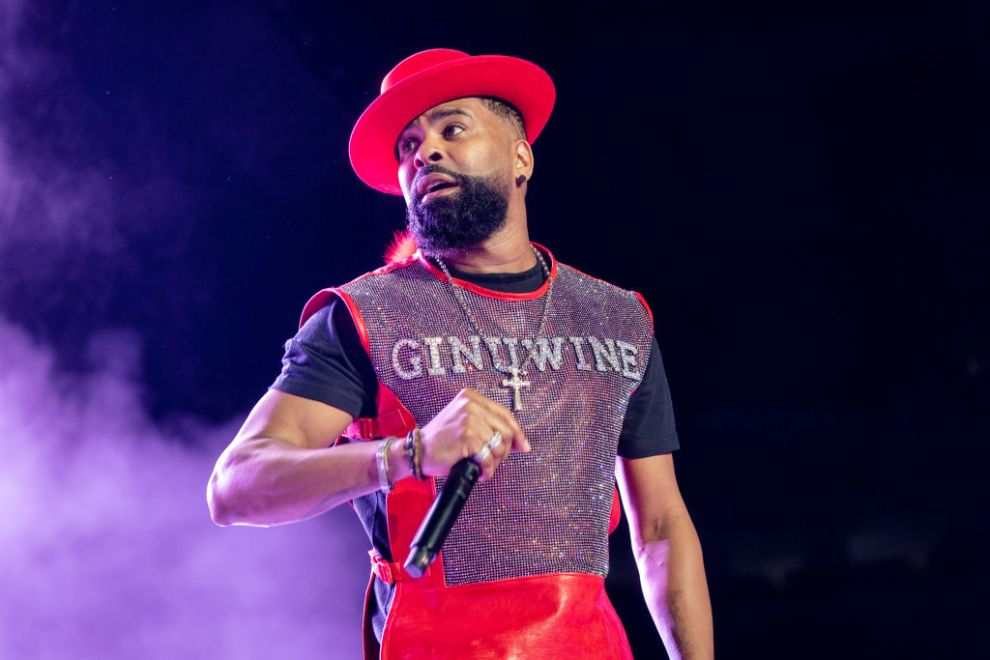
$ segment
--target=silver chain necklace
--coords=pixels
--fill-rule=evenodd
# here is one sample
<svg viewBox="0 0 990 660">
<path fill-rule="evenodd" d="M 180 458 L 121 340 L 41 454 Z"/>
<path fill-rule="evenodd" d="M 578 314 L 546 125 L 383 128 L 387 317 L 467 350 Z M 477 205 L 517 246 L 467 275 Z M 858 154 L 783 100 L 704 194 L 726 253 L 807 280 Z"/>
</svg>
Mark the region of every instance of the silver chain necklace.
<svg viewBox="0 0 990 660">
<path fill-rule="evenodd" d="M 481 337 L 490 355 L 494 369 L 499 373 L 510 375 L 511 378 L 503 379 L 502 386 L 513 389 L 513 395 L 514 411 L 522 410 L 520 387 L 530 387 L 531 383 L 520 378 L 527 373 L 523 367 L 536 353 L 539 348 L 538 342 L 546 326 L 553 290 L 553 281 L 548 267 L 541 253 L 534 246 L 529 245 L 543 269 L 548 282 L 548 287 L 545 298 L 542 317 L 528 355 L 522 361 L 519 366 L 501 366 L 492 347 L 496 338 L 487 336 L 482 333 L 476 318 L 467 303 L 462 287 L 456 283 L 443 259 L 437 255 L 433 255 L 451 285 L 454 296 L 458 301 L 475 333 Z"/>
</svg>

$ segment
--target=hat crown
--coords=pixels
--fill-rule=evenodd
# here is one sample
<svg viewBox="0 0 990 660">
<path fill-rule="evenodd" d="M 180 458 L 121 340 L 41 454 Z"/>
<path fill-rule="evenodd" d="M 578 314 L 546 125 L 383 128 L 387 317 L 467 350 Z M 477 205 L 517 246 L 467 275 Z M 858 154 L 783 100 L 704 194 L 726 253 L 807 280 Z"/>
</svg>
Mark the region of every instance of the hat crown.
<svg viewBox="0 0 990 660">
<path fill-rule="evenodd" d="M 380 92 L 384 94 L 389 89 L 407 78 L 435 65 L 470 57 L 467 53 L 452 49 L 438 48 L 421 51 L 406 58 L 396 65 L 385 77 L 382 82 Z"/>
<path fill-rule="evenodd" d="M 501 99 L 518 109 L 524 120 L 527 139 L 534 142 L 546 124 L 554 105 L 555 89 L 547 72 L 528 60 L 502 55 L 473 55 L 454 49 L 439 48 L 418 52 L 402 60 L 382 80 L 380 95 L 368 105 L 353 128 L 348 148 L 351 163 L 359 178 L 373 188 L 395 195 L 401 195 L 394 142 L 408 123 L 430 108 L 453 99 L 490 96 Z"/>
</svg>

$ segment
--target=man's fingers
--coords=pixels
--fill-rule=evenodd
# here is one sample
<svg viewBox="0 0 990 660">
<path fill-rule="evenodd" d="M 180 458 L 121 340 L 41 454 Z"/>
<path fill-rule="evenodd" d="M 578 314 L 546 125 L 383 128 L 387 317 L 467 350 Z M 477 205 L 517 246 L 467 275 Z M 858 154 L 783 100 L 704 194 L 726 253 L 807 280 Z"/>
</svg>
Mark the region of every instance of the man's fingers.
<svg viewBox="0 0 990 660">
<path fill-rule="evenodd" d="M 511 441 L 505 440 L 506 434 L 500 429 L 496 428 L 486 445 L 490 450 L 497 462 L 500 462 L 506 458 L 511 449 L 512 445 Z"/>
<path fill-rule="evenodd" d="M 509 410 L 504 406 L 472 390 L 472 399 L 482 406 L 489 417 L 489 421 L 496 429 L 501 431 L 503 435 L 503 440 L 509 443 L 509 450 L 513 445 L 517 450 L 530 451 L 531 447 L 522 428 Z"/>
<path fill-rule="evenodd" d="M 518 443 L 518 432 L 512 425 L 508 424 L 504 418 L 500 416 L 489 414 L 486 418 L 485 424 L 489 425 L 490 429 L 484 437 L 488 443 L 494 456 L 499 462 L 505 459 L 509 453 Z M 499 437 L 494 437 L 497 432 Z"/>
<path fill-rule="evenodd" d="M 483 481 L 492 477 L 497 466 L 501 459 L 495 454 L 494 443 L 490 442 L 484 442 L 478 450 L 471 457 L 482 469 L 481 481 Z"/>
</svg>

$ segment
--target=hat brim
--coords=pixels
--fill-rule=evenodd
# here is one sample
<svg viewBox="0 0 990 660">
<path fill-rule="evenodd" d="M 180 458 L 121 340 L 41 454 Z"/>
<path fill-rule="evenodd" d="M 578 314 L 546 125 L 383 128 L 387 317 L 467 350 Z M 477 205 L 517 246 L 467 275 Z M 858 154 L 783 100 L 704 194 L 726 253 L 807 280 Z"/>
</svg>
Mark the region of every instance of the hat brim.
<svg viewBox="0 0 990 660">
<path fill-rule="evenodd" d="M 555 101 L 555 89 L 550 77 L 543 69 L 528 61 L 508 56 L 486 55 L 469 57 L 429 67 L 395 84 L 370 104 L 355 124 L 349 143 L 349 155 L 352 166 L 359 178 L 371 187 L 383 192 L 396 195 L 402 195 L 398 180 L 398 164 L 395 154 L 395 141 L 408 123 L 433 106 L 453 99 L 475 96 L 497 97 L 511 103 L 523 114 L 528 142 L 534 142 L 547 123 Z"/>
</svg>

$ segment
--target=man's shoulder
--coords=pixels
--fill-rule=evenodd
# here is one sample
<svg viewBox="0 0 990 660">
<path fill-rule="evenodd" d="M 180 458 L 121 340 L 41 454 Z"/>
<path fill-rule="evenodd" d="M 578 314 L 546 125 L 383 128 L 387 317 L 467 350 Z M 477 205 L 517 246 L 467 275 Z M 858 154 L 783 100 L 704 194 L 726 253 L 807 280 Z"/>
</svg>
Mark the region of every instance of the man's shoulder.
<svg viewBox="0 0 990 660">
<path fill-rule="evenodd" d="M 561 276 L 571 279 L 584 286 L 606 291 L 625 297 L 630 297 L 636 293 L 602 278 L 594 276 L 575 267 L 565 263 L 558 261 L 556 265 Z"/>
<path fill-rule="evenodd" d="M 570 265 L 557 261 L 558 272 L 566 278 L 573 281 L 577 289 L 583 291 L 585 295 L 592 297 L 613 296 L 620 299 L 624 299 L 644 309 L 649 317 L 651 324 L 653 320 L 653 314 L 651 309 L 642 294 L 637 291 L 624 288 L 601 278 L 593 276 Z"/>
<path fill-rule="evenodd" d="M 411 256 L 398 260 L 389 262 L 380 267 L 362 274 L 343 284 L 326 288 L 319 291 L 312 295 L 304 306 L 300 321 L 300 326 L 318 311 L 328 306 L 335 300 L 340 299 L 353 312 L 352 294 L 358 293 L 368 284 L 373 282 L 378 278 L 389 276 L 408 268 L 416 263 L 416 258 Z"/>
<path fill-rule="evenodd" d="M 372 278 L 384 277 L 390 275 L 392 275 L 404 270 L 410 269 L 418 264 L 418 259 L 416 255 L 411 255 L 401 259 L 390 261 L 383 265 L 373 270 L 366 272 L 343 284 L 334 288 L 345 288 Z"/>
</svg>

